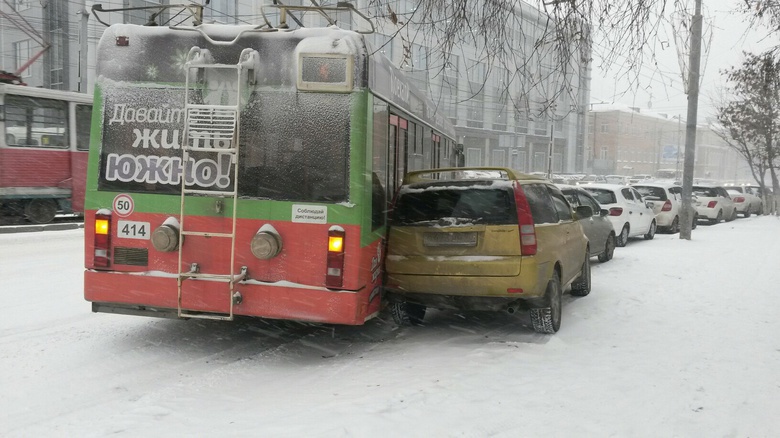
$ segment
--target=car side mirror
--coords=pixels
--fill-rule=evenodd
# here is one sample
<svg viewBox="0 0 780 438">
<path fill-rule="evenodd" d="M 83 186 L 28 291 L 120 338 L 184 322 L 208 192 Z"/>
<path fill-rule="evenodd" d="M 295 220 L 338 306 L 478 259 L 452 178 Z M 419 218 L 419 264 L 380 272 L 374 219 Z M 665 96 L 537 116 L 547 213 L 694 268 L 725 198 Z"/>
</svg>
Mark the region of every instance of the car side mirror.
<svg viewBox="0 0 780 438">
<path fill-rule="evenodd" d="M 645 203 L 646 207 L 652 209 L 653 207 L 653 203 L 650 201 L 645 201 Z"/>
<path fill-rule="evenodd" d="M 577 220 L 582 219 L 588 218 L 593 216 L 593 211 L 590 206 L 580 205 L 582 206 L 577 206 L 575 210 L 575 217 Z"/>
<path fill-rule="evenodd" d="M 601 215 L 599 216 L 605 217 L 609 215 L 609 210 L 605 209 L 600 209 L 599 214 Z"/>
</svg>

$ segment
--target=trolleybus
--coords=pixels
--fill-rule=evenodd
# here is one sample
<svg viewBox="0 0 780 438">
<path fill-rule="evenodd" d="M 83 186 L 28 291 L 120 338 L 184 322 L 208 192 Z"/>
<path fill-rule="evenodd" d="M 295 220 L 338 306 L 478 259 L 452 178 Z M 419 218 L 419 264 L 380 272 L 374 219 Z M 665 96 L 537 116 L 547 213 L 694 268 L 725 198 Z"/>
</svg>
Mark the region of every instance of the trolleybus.
<svg viewBox="0 0 780 438">
<path fill-rule="evenodd" d="M 86 167 L 89 144 L 92 106 L 92 95 L 16 85 L 0 84 L 0 198 L 0 224 L 25 219 L 34 223 L 46 223 L 51 221 L 57 213 L 83 213 Z"/>
<path fill-rule="evenodd" d="M 286 29 L 242 25 L 144 26 L 117 24 L 108 27 L 98 45 L 93 124 L 100 127 L 90 147 L 86 197 L 84 294 L 95 312 L 186 318 L 232 319 L 235 315 L 353 325 L 361 325 L 380 311 L 386 211 L 407 170 L 456 165 L 459 159 L 452 126 L 397 68 L 367 47 L 363 34 L 334 27 Z"/>
</svg>

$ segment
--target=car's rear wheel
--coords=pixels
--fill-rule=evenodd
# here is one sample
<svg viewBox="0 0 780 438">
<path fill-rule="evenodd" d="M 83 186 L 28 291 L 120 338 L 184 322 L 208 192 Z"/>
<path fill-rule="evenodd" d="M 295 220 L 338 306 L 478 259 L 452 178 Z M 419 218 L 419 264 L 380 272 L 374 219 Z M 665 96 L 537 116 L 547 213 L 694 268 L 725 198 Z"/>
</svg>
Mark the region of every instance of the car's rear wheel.
<svg viewBox="0 0 780 438">
<path fill-rule="evenodd" d="M 712 225 L 717 224 L 723 220 L 723 217 L 722 210 L 719 210 L 717 215 L 715 219 L 711 219 L 710 222 Z"/>
<path fill-rule="evenodd" d="M 419 325 L 422 324 L 426 311 L 426 306 L 399 300 L 399 301 L 390 301 L 390 310 L 395 323 L 401 326 Z"/>
<path fill-rule="evenodd" d="M 747 218 L 751 216 L 751 206 L 748 206 L 746 210 L 743 215 L 744 215 L 745 218 Z"/>
<path fill-rule="evenodd" d="M 668 229 L 668 232 L 672 234 L 678 233 L 680 230 L 679 221 L 679 217 L 675 216 L 672 222 L 672 223 Z"/>
<path fill-rule="evenodd" d="M 655 237 L 657 225 L 655 220 L 653 220 L 648 231 L 644 236 L 645 241 L 646 240 L 651 240 Z"/>
<path fill-rule="evenodd" d="M 625 224 L 622 229 L 620 235 L 619 235 L 616 243 L 618 247 L 625 247 L 627 243 L 629 236 L 629 225 Z"/>
<path fill-rule="evenodd" d="M 561 322 L 561 293 L 560 280 L 556 271 L 548 283 L 545 295 L 546 307 L 534 308 L 530 310 L 531 319 L 534 330 L 539 333 L 554 334 L 559 330 Z"/>
<path fill-rule="evenodd" d="M 591 289 L 591 276 L 590 261 L 589 252 L 586 252 L 586 256 L 581 269 L 581 273 L 579 277 L 572 284 L 571 291 L 571 295 L 576 296 L 586 296 L 590 293 Z"/>
<path fill-rule="evenodd" d="M 604 252 L 600 253 L 598 257 L 599 262 L 603 263 L 608 261 L 612 259 L 614 252 L 616 244 L 616 238 L 614 233 L 610 233 L 606 241 L 605 246 Z"/>
<path fill-rule="evenodd" d="M 697 228 L 698 224 L 698 213 L 694 213 L 693 216 L 692 224 L 691 225 L 691 229 L 694 230 Z"/>
</svg>

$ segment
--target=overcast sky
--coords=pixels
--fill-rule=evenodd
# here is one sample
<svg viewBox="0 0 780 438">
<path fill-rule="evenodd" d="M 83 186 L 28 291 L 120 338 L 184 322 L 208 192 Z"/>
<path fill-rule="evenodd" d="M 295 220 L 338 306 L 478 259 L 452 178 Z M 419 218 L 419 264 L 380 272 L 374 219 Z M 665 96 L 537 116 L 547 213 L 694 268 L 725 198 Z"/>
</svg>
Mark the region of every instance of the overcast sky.
<svg viewBox="0 0 780 438">
<path fill-rule="evenodd" d="M 744 16 L 734 12 L 738 5 L 737 0 L 704 0 L 702 12 L 705 22 L 705 33 L 711 33 L 711 40 L 708 44 L 705 39 L 701 63 L 703 75 L 701 85 L 698 117 L 700 121 L 713 114 L 713 100 L 718 98 L 725 82 L 720 70 L 740 65 L 744 58 L 742 52 L 747 51 L 756 53 L 780 44 L 780 35 L 774 35 L 762 28 L 749 28 Z M 640 90 L 632 89 L 625 80 L 615 80 L 615 71 L 605 72 L 598 67 L 599 63 L 598 56 L 594 58 L 592 77 L 591 102 L 619 103 L 672 115 L 680 114 L 685 117 L 687 110 L 687 98 L 682 84 L 675 41 L 671 40 L 669 47 L 657 51 L 658 61 L 657 67 L 647 62 L 639 75 Z"/>
</svg>

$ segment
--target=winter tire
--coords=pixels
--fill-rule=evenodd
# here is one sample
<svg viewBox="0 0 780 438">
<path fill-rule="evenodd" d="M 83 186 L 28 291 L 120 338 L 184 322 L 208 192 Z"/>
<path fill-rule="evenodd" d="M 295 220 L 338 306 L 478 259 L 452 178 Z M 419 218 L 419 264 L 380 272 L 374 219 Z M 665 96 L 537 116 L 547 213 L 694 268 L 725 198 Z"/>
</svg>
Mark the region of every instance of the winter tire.
<svg viewBox="0 0 780 438">
<path fill-rule="evenodd" d="M 668 230 L 669 233 L 674 234 L 678 233 L 680 230 L 679 221 L 679 217 L 675 216 Z"/>
<path fill-rule="evenodd" d="M 748 207 L 744 213 L 744 218 L 748 218 L 750 217 L 752 213 L 751 212 L 751 208 L 749 205 Z"/>
<path fill-rule="evenodd" d="M 693 216 L 693 218 L 691 226 L 691 230 L 695 230 L 697 228 L 698 224 L 698 215 L 696 212 Z"/>
<path fill-rule="evenodd" d="M 43 224 L 51 222 L 56 215 L 57 209 L 57 203 L 52 199 L 46 199 L 36 198 L 38 199 L 33 199 L 26 204 L 25 209 L 25 215 L 30 222 L 38 224 Z"/>
<path fill-rule="evenodd" d="M 586 252 L 586 256 L 581 269 L 581 273 L 579 277 L 572 283 L 571 290 L 571 295 L 581 297 L 586 296 L 590 293 L 591 289 L 591 273 L 589 252 Z"/>
<path fill-rule="evenodd" d="M 715 224 L 717 224 L 723 220 L 723 216 L 722 211 L 723 210 L 719 211 L 715 219 L 710 220 L 710 223 L 714 225 Z"/>
<path fill-rule="evenodd" d="M 540 308 L 534 308 L 530 310 L 531 319 L 534 330 L 539 333 L 550 334 L 554 334 L 559 330 L 561 321 L 561 291 L 560 282 L 557 271 L 548 283 L 545 296 L 547 306 Z"/>
<path fill-rule="evenodd" d="M 648 231 L 644 236 L 645 241 L 646 240 L 652 240 L 656 234 L 656 230 L 657 226 L 655 220 L 653 220 Z"/>
<path fill-rule="evenodd" d="M 629 235 L 629 225 L 627 224 L 623 226 L 623 227 L 620 234 L 617 239 L 616 245 L 619 247 L 625 247 L 627 243 Z"/>
<path fill-rule="evenodd" d="M 390 304 L 390 309 L 394 322 L 400 326 L 421 325 L 426 312 L 426 307 L 422 305 L 405 301 L 392 301 Z"/>
<path fill-rule="evenodd" d="M 603 263 L 608 261 L 612 259 L 614 252 L 616 244 L 615 240 L 616 240 L 614 233 L 610 233 L 606 241 L 605 245 L 605 249 L 598 257 L 599 262 Z"/>
</svg>

